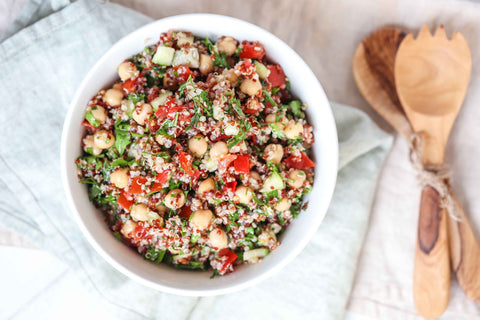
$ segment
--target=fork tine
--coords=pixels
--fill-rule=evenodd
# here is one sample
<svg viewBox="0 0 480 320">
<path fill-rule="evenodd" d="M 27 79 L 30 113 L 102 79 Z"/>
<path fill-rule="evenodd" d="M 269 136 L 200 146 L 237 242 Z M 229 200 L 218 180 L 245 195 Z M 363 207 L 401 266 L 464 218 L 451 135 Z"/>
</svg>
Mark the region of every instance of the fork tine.
<svg viewBox="0 0 480 320">
<path fill-rule="evenodd" d="M 447 40 L 448 40 L 445 30 L 442 24 L 439 28 L 438 27 L 435 33 L 435 37 L 441 38 Z"/>
<path fill-rule="evenodd" d="M 417 40 L 431 37 L 432 36 L 428 27 L 425 23 L 422 27 L 422 28 L 416 39 Z"/>
</svg>

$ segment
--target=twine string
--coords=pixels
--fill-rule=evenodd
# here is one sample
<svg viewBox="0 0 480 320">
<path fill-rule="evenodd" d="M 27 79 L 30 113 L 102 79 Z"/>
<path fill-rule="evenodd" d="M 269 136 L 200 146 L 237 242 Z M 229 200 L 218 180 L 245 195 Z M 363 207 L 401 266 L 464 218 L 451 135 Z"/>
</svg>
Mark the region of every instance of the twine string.
<svg viewBox="0 0 480 320">
<path fill-rule="evenodd" d="M 431 166 L 424 165 L 421 160 L 421 152 L 423 143 L 422 136 L 417 133 L 412 133 L 409 143 L 410 147 L 410 162 L 417 173 L 417 177 L 422 188 L 428 185 L 435 189 L 440 194 L 441 200 L 440 206 L 448 211 L 449 216 L 456 221 L 460 221 L 459 209 L 457 202 L 453 199 L 451 187 L 448 182 L 451 172 L 448 165 L 446 164 Z"/>
</svg>

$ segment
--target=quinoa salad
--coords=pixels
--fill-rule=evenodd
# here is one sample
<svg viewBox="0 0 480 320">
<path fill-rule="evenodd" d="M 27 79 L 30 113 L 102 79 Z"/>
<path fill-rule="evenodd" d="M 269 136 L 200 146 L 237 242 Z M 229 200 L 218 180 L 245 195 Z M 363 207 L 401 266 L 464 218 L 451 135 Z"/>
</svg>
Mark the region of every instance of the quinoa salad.
<svg viewBox="0 0 480 320">
<path fill-rule="evenodd" d="M 117 68 L 119 79 L 110 88 L 100 91 L 88 102 L 83 123 L 86 133 L 81 143 L 84 152 L 76 161 L 79 181 L 87 185 L 91 201 L 104 213 L 106 221 L 117 238 L 138 251 L 145 259 L 183 269 L 213 270 L 213 276 L 232 272 L 237 265 L 257 263 L 280 245 L 279 236 L 297 215 L 307 207 L 302 198 L 312 189 L 315 165 L 308 155 L 314 140 L 312 129 L 305 116 L 306 105 L 292 96 L 289 90 L 289 82 L 281 66 L 268 60 L 263 44 L 253 41 L 240 41 L 225 35 L 215 41 L 197 37 L 188 32 L 170 30 L 161 34 L 157 43 L 121 63 Z"/>
</svg>

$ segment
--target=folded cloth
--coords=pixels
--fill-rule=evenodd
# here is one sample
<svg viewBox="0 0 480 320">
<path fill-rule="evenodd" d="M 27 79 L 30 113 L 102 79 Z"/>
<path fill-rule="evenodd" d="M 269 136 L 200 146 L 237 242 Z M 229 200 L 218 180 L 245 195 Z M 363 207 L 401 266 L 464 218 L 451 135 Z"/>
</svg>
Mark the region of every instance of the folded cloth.
<svg viewBox="0 0 480 320">
<path fill-rule="evenodd" d="M 2 101 L 1 121 L 4 127 L 0 140 L 0 224 L 28 238 L 32 243 L 53 253 L 75 270 L 82 281 L 92 294 L 102 298 L 105 306 L 119 319 L 161 318 L 166 319 L 216 319 L 228 313 L 230 319 L 279 318 L 328 319 L 342 319 L 355 273 L 356 264 L 368 223 L 370 209 L 380 168 L 391 143 L 391 138 L 377 127 L 365 114 L 354 108 L 332 103 L 339 135 L 340 151 L 340 169 L 334 197 L 326 218 L 312 240 L 297 258 L 276 275 L 251 288 L 232 294 L 207 298 L 178 296 L 159 292 L 136 283 L 115 270 L 94 251 L 75 224 L 64 197 L 59 168 L 59 151 L 62 125 L 70 100 L 82 78 L 100 56 L 119 38 L 150 21 L 147 17 L 118 5 L 85 0 L 79 0 L 22 30 L 0 43 L 0 94 Z M 232 313 L 232 309 L 240 300 L 243 304 Z"/>
</svg>

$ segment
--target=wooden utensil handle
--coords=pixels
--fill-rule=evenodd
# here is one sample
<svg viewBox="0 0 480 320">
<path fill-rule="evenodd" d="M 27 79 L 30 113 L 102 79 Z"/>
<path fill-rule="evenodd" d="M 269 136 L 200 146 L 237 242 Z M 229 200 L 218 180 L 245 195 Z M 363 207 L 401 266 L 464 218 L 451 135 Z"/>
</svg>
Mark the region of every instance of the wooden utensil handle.
<svg viewBox="0 0 480 320">
<path fill-rule="evenodd" d="M 448 304 L 449 297 L 450 281 L 449 249 L 447 229 L 447 217 L 446 210 L 440 207 L 441 198 L 438 192 L 430 186 L 426 186 L 422 191 L 419 216 L 417 242 L 415 255 L 414 278 L 414 285 L 413 283 L 415 305 L 420 315 L 426 318 L 436 318 L 443 314 Z"/>
<path fill-rule="evenodd" d="M 458 206 L 459 210 L 458 214 L 461 221 L 457 221 L 448 217 L 450 252 L 452 269 L 455 273 L 458 282 L 467 297 L 476 301 L 480 301 L 480 245 L 477 238 L 463 209 L 452 189 L 452 195 Z"/>
</svg>

